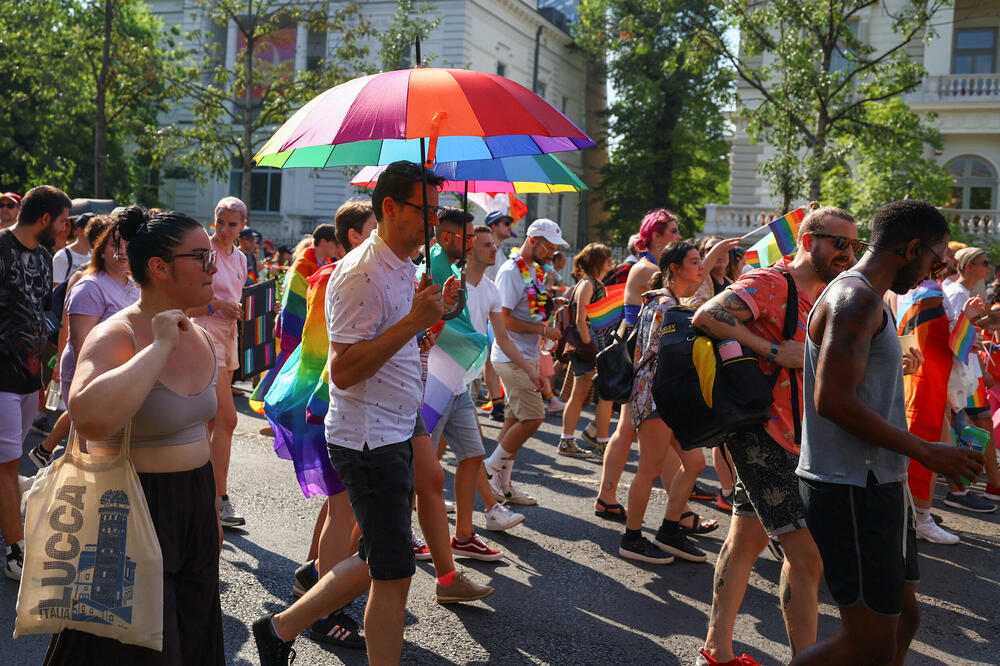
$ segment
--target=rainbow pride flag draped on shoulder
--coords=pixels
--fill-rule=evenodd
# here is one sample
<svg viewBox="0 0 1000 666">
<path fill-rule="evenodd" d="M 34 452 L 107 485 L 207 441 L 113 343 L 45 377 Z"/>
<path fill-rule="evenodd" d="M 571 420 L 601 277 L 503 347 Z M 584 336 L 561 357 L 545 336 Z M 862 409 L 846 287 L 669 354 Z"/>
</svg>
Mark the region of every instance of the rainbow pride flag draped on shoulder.
<svg viewBox="0 0 1000 666">
<path fill-rule="evenodd" d="M 594 331 L 604 330 L 618 325 L 624 317 L 624 299 L 625 283 L 606 287 L 606 297 L 585 306 L 587 316 Z"/>
<path fill-rule="evenodd" d="M 428 370 L 423 403 L 419 411 L 428 431 L 432 431 L 454 395 L 461 392 L 466 384 L 467 375 L 477 373 L 485 363 L 487 348 L 487 336 L 476 331 L 471 322 L 467 306 L 460 315 L 446 322 L 428 356 Z M 444 251 L 438 244 L 431 248 L 430 266 L 435 284 L 443 284 L 450 276 L 459 279 L 460 273 L 447 257 Z"/>
<path fill-rule="evenodd" d="M 326 387 L 325 402 L 329 400 L 329 389 L 323 378 L 327 369 L 328 343 L 324 310 L 326 287 L 335 266 L 327 265 L 314 272 L 305 282 L 307 286 L 304 323 L 301 327 L 301 343 L 294 348 L 264 398 L 264 412 L 275 434 L 275 452 L 279 457 L 292 460 L 298 480 L 305 496 L 320 494 L 328 495 L 331 487 L 338 484 L 338 478 L 329 460 L 322 418 L 327 412 L 323 409 L 317 422 L 308 418 L 307 408 L 321 385 Z"/>
<path fill-rule="evenodd" d="M 924 357 L 924 363 L 916 373 L 904 376 L 905 403 L 908 428 L 911 433 L 927 441 L 940 441 L 948 402 L 947 387 L 954 357 L 949 346 L 950 324 L 943 305 L 944 295 L 937 281 L 927 280 L 897 299 L 898 334 L 913 334 L 917 336 L 917 345 Z M 916 498 L 929 499 L 930 471 L 911 459 L 908 472 L 910 489 Z"/>
<path fill-rule="evenodd" d="M 277 356 L 274 366 L 266 372 L 248 400 L 250 407 L 258 413 L 264 414 L 264 401 L 267 393 L 292 352 L 300 344 L 303 327 L 306 317 L 306 299 L 308 288 L 307 279 L 319 269 L 314 248 L 309 246 L 293 264 L 286 275 L 282 293 L 281 310 L 276 320 L 275 335 Z"/>
</svg>

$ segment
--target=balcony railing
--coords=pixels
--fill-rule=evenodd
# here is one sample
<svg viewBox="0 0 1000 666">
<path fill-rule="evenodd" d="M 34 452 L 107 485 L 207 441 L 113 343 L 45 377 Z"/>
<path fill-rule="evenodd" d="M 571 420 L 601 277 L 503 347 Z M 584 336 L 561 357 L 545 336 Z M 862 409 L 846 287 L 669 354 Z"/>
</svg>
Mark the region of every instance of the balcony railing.
<svg viewBox="0 0 1000 666">
<path fill-rule="evenodd" d="M 927 86 L 926 101 L 953 101 L 957 100 L 984 101 L 1000 100 L 1000 74 L 986 74 L 956 75 L 928 76 Z"/>
<path fill-rule="evenodd" d="M 760 207 L 735 205 L 708 204 L 705 208 L 707 212 L 703 235 L 717 235 L 727 238 L 742 236 L 757 227 L 765 224 L 777 217 L 777 211 Z M 990 240 L 1000 242 L 1000 210 L 975 210 L 942 208 L 941 211 L 948 221 L 957 224 L 964 232 Z"/>
</svg>

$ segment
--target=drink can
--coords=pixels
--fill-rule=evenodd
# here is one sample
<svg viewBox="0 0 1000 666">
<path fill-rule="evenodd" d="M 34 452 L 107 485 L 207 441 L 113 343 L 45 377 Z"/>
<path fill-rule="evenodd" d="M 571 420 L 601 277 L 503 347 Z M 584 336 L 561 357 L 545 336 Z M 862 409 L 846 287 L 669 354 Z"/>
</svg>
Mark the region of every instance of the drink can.
<svg viewBox="0 0 1000 666">
<path fill-rule="evenodd" d="M 985 430 L 968 424 L 963 430 L 958 439 L 957 446 L 983 454 L 990 440 L 990 434 Z M 966 486 L 972 484 L 970 480 L 963 476 L 960 478 Z"/>
</svg>

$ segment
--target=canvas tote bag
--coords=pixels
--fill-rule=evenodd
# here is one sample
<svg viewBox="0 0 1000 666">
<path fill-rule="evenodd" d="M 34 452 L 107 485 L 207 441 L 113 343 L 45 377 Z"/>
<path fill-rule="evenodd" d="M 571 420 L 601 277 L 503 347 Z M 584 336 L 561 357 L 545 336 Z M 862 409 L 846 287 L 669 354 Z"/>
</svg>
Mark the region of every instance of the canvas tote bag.
<svg viewBox="0 0 1000 666">
<path fill-rule="evenodd" d="M 82 452 L 75 428 L 71 430 L 65 455 L 39 474 L 26 496 L 25 549 L 24 565 L 16 606 L 15 638 L 21 635 L 57 632 L 69 628 L 162 651 L 163 597 L 162 554 L 143 491 L 129 455 L 131 422 L 125 428 L 118 456 L 93 456 Z"/>
</svg>

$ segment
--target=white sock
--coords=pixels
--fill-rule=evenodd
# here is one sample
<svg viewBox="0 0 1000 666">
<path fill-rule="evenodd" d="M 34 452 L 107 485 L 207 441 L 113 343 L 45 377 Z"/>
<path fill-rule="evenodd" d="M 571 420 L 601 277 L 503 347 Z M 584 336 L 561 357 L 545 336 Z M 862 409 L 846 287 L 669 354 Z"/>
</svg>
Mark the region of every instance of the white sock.
<svg viewBox="0 0 1000 666">
<path fill-rule="evenodd" d="M 497 445 L 496 447 L 489 457 L 486 458 L 486 464 L 494 468 L 498 468 L 502 467 L 504 461 L 509 454 L 504 451 L 501 446 Z"/>
<path fill-rule="evenodd" d="M 501 487 L 505 489 L 510 487 L 511 483 L 512 468 L 514 462 L 514 458 L 509 458 L 505 460 L 500 469 Z"/>
<path fill-rule="evenodd" d="M 568 434 L 564 432 L 561 436 L 563 440 L 564 439 L 574 439 L 575 437 L 574 433 L 568 433 Z"/>
<path fill-rule="evenodd" d="M 605 438 L 599 437 L 597 437 L 597 441 L 601 443 L 604 443 L 609 442 L 610 438 L 608 437 L 603 437 Z"/>
</svg>

